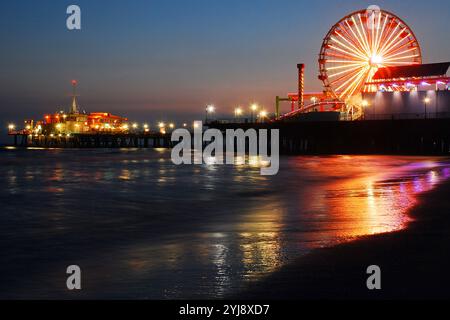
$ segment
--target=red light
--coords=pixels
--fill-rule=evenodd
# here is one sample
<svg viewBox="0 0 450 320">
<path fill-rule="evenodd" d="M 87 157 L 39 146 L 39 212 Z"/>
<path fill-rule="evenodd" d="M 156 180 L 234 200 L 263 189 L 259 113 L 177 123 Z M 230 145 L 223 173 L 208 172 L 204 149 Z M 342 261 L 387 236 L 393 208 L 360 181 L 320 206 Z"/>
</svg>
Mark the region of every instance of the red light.
<svg viewBox="0 0 450 320">
<path fill-rule="evenodd" d="M 75 85 L 73 86 L 77 85 L 77 80 L 72 80 L 72 85 Z"/>
</svg>

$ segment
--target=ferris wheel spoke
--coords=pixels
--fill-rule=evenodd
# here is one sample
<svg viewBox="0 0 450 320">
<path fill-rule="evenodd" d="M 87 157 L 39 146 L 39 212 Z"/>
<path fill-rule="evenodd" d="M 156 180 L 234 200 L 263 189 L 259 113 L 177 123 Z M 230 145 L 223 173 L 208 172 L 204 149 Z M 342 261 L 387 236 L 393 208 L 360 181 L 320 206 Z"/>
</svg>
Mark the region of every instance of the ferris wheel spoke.
<svg viewBox="0 0 450 320">
<path fill-rule="evenodd" d="M 385 54 L 386 58 L 383 60 L 390 60 L 395 57 L 400 56 L 403 54 L 413 51 L 417 50 L 416 49 L 415 47 L 407 49 L 406 49 L 402 51 L 398 52 L 394 54 L 388 54 L 390 55 Z"/>
<path fill-rule="evenodd" d="M 365 29 L 365 25 L 362 20 L 361 14 L 358 15 L 362 32 L 364 37 L 363 38 L 367 46 L 369 55 L 371 55 L 371 48 L 372 48 L 369 43 L 370 42 L 369 39 L 368 33 L 366 33 Z"/>
<path fill-rule="evenodd" d="M 397 41 L 398 38 L 401 37 L 401 36 L 406 29 L 405 27 L 401 32 L 399 32 L 395 39 L 379 54 L 383 55 L 387 52 L 386 51 L 390 50 L 391 48 L 395 48 L 396 46 L 401 45 L 404 40 L 409 38 L 410 34 L 407 34 L 409 35 L 403 37 Z"/>
<path fill-rule="evenodd" d="M 383 46 L 388 42 L 395 32 L 398 27 L 399 27 L 398 22 L 396 26 L 396 22 L 393 20 L 391 20 L 386 30 L 385 36 L 382 38 L 378 49 L 377 52 L 378 53 L 379 53 Z"/>
<path fill-rule="evenodd" d="M 379 12 L 377 21 L 376 26 L 376 30 L 374 36 L 373 48 L 375 49 L 378 41 L 379 31 L 381 27 L 381 20 L 382 16 L 381 12 Z M 375 16 L 374 18 L 374 26 L 375 24 Z"/>
<path fill-rule="evenodd" d="M 336 33 L 340 38 L 346 42 L 352 47 L 353 47 L 353 53 L 354 51 L 356 55 L 357 54 L 362 57 L 364 57 L 364 52 L 359 49 L 355 44 L 351 42 L 340 34 L 341 33 L 336 32 Z M 351 50 L 350 48 L 347 49 Z"/>
<path fill-rule="evenodd" d="M 410 34 L 406 35 L 407 36 L 403 36 L 401 35 L 405 32 L 406 28 L 405 28 L 398 32 L 397 36 L 393 39 L 391 41 L 382 51 L 381 54 L 384 54 L 391 49 L 401 45 L 403 43 L 410 37 Z"/>
<path fill-rule="evenodd" d="M 380 22 L 378 18 L 378 23 L 376 23 L 377 19 L 375 11 L 374 13 L 372 13 L 370 18 L 371 32 L 372 30 L 371 39 L 371 48 L 373 49 L 375 48 L 376 38 L 376 34 L 377 34 Z M 379 14 L 378 16 L 380 17 L 381 15 Z"/>
<path fill-rule="evenodd" d="M 393 48 L 386 52 L 385 55 L 386 56 L 390 56 L 391 54 L 395 54 L 406 47 L 407 47 L 415 43 L 415 40 L 411 40 L 407 42 L 396 48 Z M 417 47 L 410 47 L 411 51 L 416 50 L 417 50 Z"/>
<path fill-rule="evenodd" d="M 378 53 L 379 54 L 384 51 L 384 49 L 394 41 L 395 41 L 396 37 L 397 39 L 401 33 L 397 31 L 400 26 L 400 24 L 397 24 L 396 28 L 392 31 L 389 37 L 385 42 Z M 397 34 L 393 40 L 392 37 L 396 34 Z"/>
<path fill-rule="evenodd" d="M 354 91 L 353 89 L 357 89 L 357 88 L 359 85 L 361 77 L 364 75 L 364 72 L 360 72 L 356 77 L 347 83 L 345 85 L 345 90 L 340 93 L 340 97 L 341 99 L 350 95 L 347 95 L 347 92 Z"/>
<path fill-rule="evenodd" d="M 354 17 L 353 15 L 351 19 L 358 35 L 358 38 L 361 43 L 363 47 L 365 52 L 369 51 L 368 50 L 368 48 L 359 29 L 358 25 Z"/>
<path fill-rule="evenodd" d="M 328 67 L 325 69 L 330 70 L 334 70 L 348 68 L 355 66 L 363 67 L 363 63 L 355 63 L 353 64 L 338 66 Z"/>
<path fill-rule="evenodd" d="M 350 56 L 351 56 L 353 60 L 354 58 L 358 59 L 362 59 L 366 58 L 364 56 L 360 56 L 356 54 L 350 52 L 336 46 L 332 45 L 330 45 L 331 49 L 332 47 L 333 49 Z"/>
<path fill-rule="evenodd" d="M 358 61 L 354 59 L 356 58 L 355 57 L 344 54 L 332 52 L 330 52 L 323 55 L 326 57 L 337 58 L 341 58 L 346 60 L 350 60 L 352 62 Z"/>
<path fill-rule="evenodd" d="M 340 79 L 330 82 L 330 86 L 331 85 L 336 87 L 335 92 L 337 92 L 347 83 L 356 77 L 361 71 L 358 71 L 351 73 L 351 76 L 347 75 L 345 77 L 341 77 Z"/>
<path fill-rule="evenodd" d="M 370 21 L 368 27 L 368 34 L 370 34 L 370 46 L 371 52 L 373 55 L 375 49 L 376 43 L 376 33 L 379 27 L 378 22 L 375 15 L 374 16 L 370 18 Z M 369 27 L 370 25 L 370 29 Z"/>
<path fill-rule="evenodd" d="M 360 31 L 357 23 L 354 17 L 355 16 L 352 16 L 352 20 L 359 36 L 363 44 L 363 48 L 364 47 L 366 52 L 369 52 L 370 50 L 365 42 L 365 41 Z"/>
<path fill-rule="evenodd" d="M 365 52 L 366 52 L 366 48 L 365 50 L 364 46 L 361 41 L 355 33 L 353 29 L 348 22 L 349 21 L 345 21 L 345 23 L 348 27 L 351 33 L 352 33 L 354 37 L 357 41 L 363 50 Z"/>
<path fill-rule="evenodd" d="M 330 82 L 330 85 L 338 85 L 341 81 L 345 81 L 349 78 L 351 79 L 352 77 L 357 75 L 360 71 L 361 73 L 361 69 L 353 71 L 352 71 L 343 76 L 336 79 Z"/>
<path fill-rule="evenodd" d="M 361 67 L 359 64 L 358 66 L 350 68 L 350 69 L 342 71 L 329 75 L 329 78 L 333 78 L 339 75 L 340 75 L 350 72 L 354 70 L 360 70 L 361 68 Z"/>
<path fill-rule="evenodd" d="M 363 47 L 359 44 L 357 38 L 355 42 L 355 40 L 354 35 L 351 35 L 347 30 L 345 27 L 345 25 L 342 26 L 342 31 L 344 32 L 347 37 L 346 39 L 343 35 L 338 34 L 342 37 L 342 38 L 347 40 L 347 41 L 352 43 L 357 50 L 361 55 L 365 55 L 365 51 Z"/>
<path fill-rule="evenodd" d="M 351 84 L 348 88 L 353 88 L 348 91 L 348 95 L 351 96 L 358 90 L 365 86 L 363 85 L 368 81 L 361 81 L 368 78 L 370 74 L 370 70 L 360 73 L 362 74 L 356 79 L 355 79 L 353 87 Z M 343 94 L 345 93 L 344 91 Z"/>
<path fill-rule="evenodd" d="M 350 64 L 355 63 L 355 61 L 345 60 L 331 60 L 333 59 L 329 60 L 327 58 L 326 62 L 331 63 L 335 63 Z M 363 63 L 361 62 L 361 64 L 365 64 Z"/>
<path fill-rule="evenodd" d="M 385 18 L 383 25 L 381 28 L 381 31 L 377 37 L 377 39 L 376 44 L 374 49 L 376 53 L 377 52 L 379 51 L 380 44 L 381 46 L 381 41 L 384 35 L 384 31 L 386 30 L 386 26 L 389 16 L 390 15 L 386 15 Z M 381 19 L 382 15 L 380 12 L 380 17 Z"/>
<path fill-rule="evenodd" d="M 390 62 L 386 63 L 387 66 L 402 65 L 416 65 L 421 63 L 419 62 L 403 61 L 388 61 Z"/>
<path fill-rule="evenodd" d="M 339 84 L 339 85 L 336 89 L 336 91 L 340 91 L 341 89 L 352 81 L 362 73 L 364 72 L 364 68 L 357 71 L 353 72 L 347 75 L 346 77 L 350 76 L 351 74 L 351 77 L 350 77 L 343 82 Z M 333 84 L 332 82 L 331 84 Z"/>
<path fill-rule="evenodd" d="M 396 61 L 401 60 L 413 58 L 415 58 L 419 56 L 417 53 L 416 55 L 412 55 L 400 57 L 388 59 L 386 59 L 386 62 Z"/>
</svg>

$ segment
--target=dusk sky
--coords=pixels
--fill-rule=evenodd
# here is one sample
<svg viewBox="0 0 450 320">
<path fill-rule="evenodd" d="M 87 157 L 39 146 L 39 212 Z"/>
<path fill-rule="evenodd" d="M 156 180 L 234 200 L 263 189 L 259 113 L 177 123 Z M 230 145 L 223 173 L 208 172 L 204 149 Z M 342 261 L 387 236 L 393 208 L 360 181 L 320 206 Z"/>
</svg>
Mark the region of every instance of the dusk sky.
<svg viewBox="0 0 450 320">
<path fill-rule="evenodd" d="M 2 45 L 0 53 L 0 120 L 4 123 L 10 120 L 17 121 L 24 117 L 38 117 L 45 113 L 69 107 L 70 79 L 79 80 L 80 105 L 88 111 L 108 111 L 136 119 L 140 117 L 153 121 L 201 117 L 206 103 L 214 103 L 220 113 L 231 113 L 236 105 L 246 106 L 254 100 L 272 111 L 275 97 L 296 90 L 296 63 L 306 63 L 306 91 L 321 91 L 321 85 L 317 78 L 317 57 L 323 38 L 333 24 L 349 13 L 376 4 L 404 19 L 415 33 L 422 47 L 424 63 L 450 61 L 449 23 L 450 19 L 450 4 L 449 0 L 407 1 L 340 1 L 186 0 L 182 1 L 168 0 L 149 1 L 145 0 L 87 0 L 57 1 L 16 0 L 2 2 L 0 13 L 0 37 Z M 66 27 L 66 7 L 71 4 L 80 5 L 82 12 L 82 31 L 68 31 Z"/>
</svg>

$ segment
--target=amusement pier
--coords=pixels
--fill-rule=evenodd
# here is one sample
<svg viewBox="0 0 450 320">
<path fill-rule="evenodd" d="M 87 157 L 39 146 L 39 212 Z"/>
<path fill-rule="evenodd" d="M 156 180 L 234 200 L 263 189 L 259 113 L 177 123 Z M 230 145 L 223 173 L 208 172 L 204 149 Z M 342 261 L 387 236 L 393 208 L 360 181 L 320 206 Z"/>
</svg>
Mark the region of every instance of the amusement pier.
<svg viewBox="0 0 450 320">
<path fill-rule="evenodd" d="M 327 34 L 320 49 L 318 62 L 319 78 L 323 84 L 323 92 L 304 92 L 306 64 L 298 63 L 296 71 L 298 75 L 297 92 L 275 97 L 273 111 L 263 110 L 255 103 L 248 108 L 236 107 L 232 119 L 214 119 L 215 106 L 206 106 L 205 126 L 221 129 L 275 128 L 280 130 L 280 150 L 285 153 L 308 154 L 427 154 L 448 155 L 450 151 L 450 98 L 448 70 L 450 62 L 423 63 L 422 51 L 419 42 L 411 28 L 398 16 L 387 11 L 374 9 L 353 12 L 336 23 Z M 176 128 L 175 124 L 159 123 L 155 129 L 145 124 L 130 123 L 127 118 L 104 112 L 81 113 L 77 100 L 76 88 L 77 83 L 74 79 L 71 110 L 44 115 L 42 120 L 25 120 L 23 128 L 18 128 L 13 124 L 9 124 L 9 135 L 14 137 L 14 146 L 59 147 L 85 148 L 90 147 L 140 147 L 171 147 L 171 131 Z M 289 104 L 290 111 L 282 113 L 282 106 Z M 183 123 L 183 127 L 190 128 L 191 124 Z"/>
</svg>

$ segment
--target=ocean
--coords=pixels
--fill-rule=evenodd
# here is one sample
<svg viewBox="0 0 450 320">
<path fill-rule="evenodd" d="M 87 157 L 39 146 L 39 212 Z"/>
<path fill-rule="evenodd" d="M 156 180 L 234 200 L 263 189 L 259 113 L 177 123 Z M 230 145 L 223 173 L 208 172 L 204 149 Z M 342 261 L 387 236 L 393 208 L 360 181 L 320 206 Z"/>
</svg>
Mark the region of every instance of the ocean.
<svg viewBox="0 0 450 320">
<path fill-rule="evenodd" d="M 411 221 L 408 212 L 417 202 L 417 195 L 432 189 L 450 177 L 450 160 L 446 158 L 388 156 L 300 156 L 281 157 L 279 175 L 261 177 L 258 165 L 230 166 L 225 165 L 175 166 L 170 160 L 170 149 L 25 149 L 3 148 L 0 152 L 0 194 L 1 202 L 0 225 L 0 299 L 180 299 L 223 298 L 240 292 L 314 249 L 353 240 L 362 236 L 405 229 Z M 69 291 L 66 287 L 66 267 L 77 264 L 82 269 L 82 291 Z"/>
</svg>

